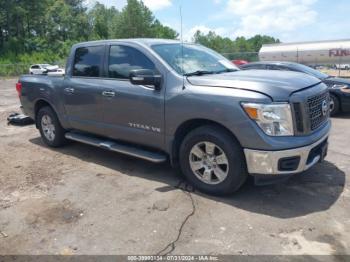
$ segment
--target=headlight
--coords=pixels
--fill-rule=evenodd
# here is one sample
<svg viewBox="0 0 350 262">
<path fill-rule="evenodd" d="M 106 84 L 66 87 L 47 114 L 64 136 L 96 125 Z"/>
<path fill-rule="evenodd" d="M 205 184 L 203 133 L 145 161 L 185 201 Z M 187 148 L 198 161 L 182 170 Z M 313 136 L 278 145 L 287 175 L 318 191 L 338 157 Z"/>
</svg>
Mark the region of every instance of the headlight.
<svg viewBox="0 0 350 262">
<path fill-rule="evenodd" d="M 335 85 L 331 85 L 330 88 L 333 89 L 341 89 L 349 87 L 346 85 L 338 84 L 333 84 Z"/>
<path fill-rule="evenodd" d="M 293 123 L 291 109 L 288 103 L 265 104 L 253 103 L 242 103 L 243 108 L 250 118 L 256 122 L 259 126 L 267 135 L 274 136 L 290 136 L 294 135 Z"/>
</svg>

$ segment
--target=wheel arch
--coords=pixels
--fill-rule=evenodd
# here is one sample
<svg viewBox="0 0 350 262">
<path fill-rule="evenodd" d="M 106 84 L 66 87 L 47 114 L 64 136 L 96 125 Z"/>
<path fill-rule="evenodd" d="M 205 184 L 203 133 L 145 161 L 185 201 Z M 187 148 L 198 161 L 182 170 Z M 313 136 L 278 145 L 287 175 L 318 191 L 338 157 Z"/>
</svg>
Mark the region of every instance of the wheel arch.
<svg viewBox="0 0 350 262">
<path fill-rule="evenodd" d="M 52 104 L 47 101 L 47 100 L 41 98 L 39 99 L 35 102 L 34 109 L 34 114 L 36 127 L 38 128 L 38 125 L 36 119 L 38 113 L 40 109 L 46 106 L 50 107 L 56 114 L 58 116 L 57 112 Z"/>
<path fill-rule="evenodd" d="M 170 157 L 170 161 L 172 166 L 178 166 L 178 158 L 180 146 L 185 136 L 193 130 L 202 126 L 213 126 L 217 127 L 227 133 L 241 146 L 240 142 L 239 141 L 232 131 L 227 128 L 227 127 L 220 123 L 212 120 L 199 118 L 200 119 L 194 119 L 188 120 L 184 122 L 176 129 L 175 134 L 173 140 L 171 144 Z"/>
</svg>

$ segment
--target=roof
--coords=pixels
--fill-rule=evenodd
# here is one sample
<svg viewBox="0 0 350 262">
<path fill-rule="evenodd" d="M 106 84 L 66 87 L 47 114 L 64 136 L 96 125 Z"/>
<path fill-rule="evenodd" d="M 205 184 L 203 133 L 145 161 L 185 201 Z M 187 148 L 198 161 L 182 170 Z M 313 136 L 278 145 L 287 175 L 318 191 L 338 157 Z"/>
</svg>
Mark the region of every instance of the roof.
<svg viewBox="0 0 350 262">
<path fill-rule="evenodd" d="M 131 39 L 118 39 L 102 40 L 94 41 L 82 42 L 75 45 L 79 46 L 83 46 L 89 44 L 99 44 L 114 43 L 119 42 L 128 43 L 132 43 L 141 44 L 149 46 L 159 44 L 171 44 L 182 43 L 178 40 L 165 39 L 149 38 L 135 38 Z"/>
<path fill-rule="evenodd" d="M 261 61 L 257 62 L 251 62 L 245 65 L 258 64 L 262 64 L 277 65 L 292 65 L 299 64 L 294 62 L 278 61 Z"/>
</svg>

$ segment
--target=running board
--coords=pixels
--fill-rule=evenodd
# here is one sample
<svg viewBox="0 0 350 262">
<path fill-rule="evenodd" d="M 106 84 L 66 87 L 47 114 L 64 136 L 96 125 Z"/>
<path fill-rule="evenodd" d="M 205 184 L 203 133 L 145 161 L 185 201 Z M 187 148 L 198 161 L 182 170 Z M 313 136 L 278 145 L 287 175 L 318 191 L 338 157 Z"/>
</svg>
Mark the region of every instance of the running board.
<svg viewBox="0 0 350 262">
<path fill-rule="evenodd" d="M 135 147 L 118 143 L 114 141 L 105 140 L 87 135 L 70 132 L 64 134 L 66 138 L 70 140 L 76 141 L 97 147 L 120 153 L 152 162 L 156 163 L 160 163 L 166 161 L 167 159 L 166 155 L 160 153 L 149 151 Z"/>
</svg>

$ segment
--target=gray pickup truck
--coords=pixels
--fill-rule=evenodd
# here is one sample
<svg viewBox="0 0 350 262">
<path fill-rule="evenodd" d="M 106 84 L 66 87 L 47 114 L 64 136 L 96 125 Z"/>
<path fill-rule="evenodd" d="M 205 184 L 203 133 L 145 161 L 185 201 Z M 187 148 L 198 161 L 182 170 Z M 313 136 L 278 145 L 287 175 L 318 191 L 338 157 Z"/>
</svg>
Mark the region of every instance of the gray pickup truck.
<svg viewBox="0 0 350 262">
<path fill-rule="evenodd" d="M 64 145 L 68 139 L 158 163 L 169 160 L 174 167 L 179 166 L 186 177 L 196 188 L 206 193 L 219 195 L 231 193 L 240 188 L 249 174 L 255 176 L 257 181 L 264 181 L 272 178 L 276 179 L 303 172 L 323 159 L 327 153 L 328 137 L 331 126 L 329 118 L 329 94 L 327 88 L 319 79 L 300 73 L 257 70 L 241 71 L 222 56 L 211 50 L 199 45 L 170 40 L 148 39 L 129 39 L 88 42 L 74 45 L 67 62 L 66 75 L 61 77 L 29 75 L 21 76 L 16 86 L 24 113 L 34 119 L 44 141 L 48 146 L 57 147 Z"/>
</svg>

